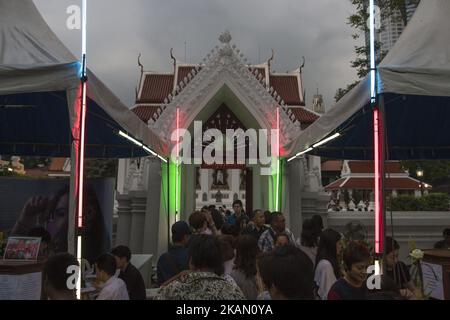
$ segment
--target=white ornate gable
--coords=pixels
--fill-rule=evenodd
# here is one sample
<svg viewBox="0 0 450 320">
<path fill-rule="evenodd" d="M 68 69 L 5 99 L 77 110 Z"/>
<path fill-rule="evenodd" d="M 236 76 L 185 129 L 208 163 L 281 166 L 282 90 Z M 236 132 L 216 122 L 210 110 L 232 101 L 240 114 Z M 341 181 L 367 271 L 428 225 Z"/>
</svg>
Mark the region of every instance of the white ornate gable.
<svg viewBox="0 0 450 320">
<path fill-rule="evenodd" d="M 256 77 L 257 69 L 249 70 L 247 60 L 236 46 L 230 44 L 231 34 L 226 30 L 219 38 L 221 45 L 215 47 L 203 60 L 202 68 L 197 67 L 188 75 L 165 101 L 165 105 L 158 110 L 156 121 L 150 120 L 149 125 L 163 140 L 170 141 L 170 130 L 174 125 L 176 117 L 176 107 L 182 106 L 182 117 L 180 121 L 186 128 L 190 125 L 205 106 L 224 85 L 228 86 L 246 107 L 256 120 L 261 128 L 271 130 L 276 122 L 276 106 L 280 107 L 281 144 L 286 145 L 300 134 L 300 123 L 292 116 L 279 95 L 271 88 L 265 88 L 265 80 L 262 76 Z"/>
</svg>

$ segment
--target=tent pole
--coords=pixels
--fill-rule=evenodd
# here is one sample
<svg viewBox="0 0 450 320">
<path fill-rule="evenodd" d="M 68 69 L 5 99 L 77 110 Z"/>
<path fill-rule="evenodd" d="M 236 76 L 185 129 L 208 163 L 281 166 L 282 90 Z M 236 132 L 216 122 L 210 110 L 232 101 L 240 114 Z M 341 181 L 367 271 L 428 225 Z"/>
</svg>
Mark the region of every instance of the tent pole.
<svg viewBox="0 0 450 320">
<path fill-rule="evenodd" d="M 75 186 L 77 186 L 76 195 L 77 204 L 76 217 L 76 226 L 77 246 L 76 250 L 77 254 L 77 260 L 82 268 L 82 248 L 83 219 L 83 201 L 84 179 L 84 169 L 85 147 L 86 112 L 87 106 L 87 62 L 86 55 L 87 27 L 86 29 L 87 21 L 87 0 L 83 0 L 82 5 L 82 70 L 80 79 L 81 83 L 81 102 L 79 111 L 80 121 L 79 125 L 78 156 L 77 155 L 78 165 L 76 168 L 79 171 L 75 174 L 76 178 Z M 81 297 L 81 271 L 77 280 L 77 296 L 79 300 Z"/>
<path fill-rule="evenodd" d="M 381 147 L 381 174 L 382 172 L 381 181 L 381 196 L 383 200 L 381 209 L 382 211 L 382 218 L 384 227 L 380 236 L 380 240 L 382 240 L 382 244 L 381 248 L 382 254 L 383 264 L 385 264 L 385 258 L 386 252 L 384 248 L 386 243 L 386 230 L 387 226 L 386 211 L 386 171 L 387 149 L 388 151 L 387 144 L 386 115 L 385 111 L 384 98 L 382 94 L 378 94 L 378 99 L 380 114 L 381 123 L 380 130 L 381 139 L 379 140 L 382 142 Z M 393 228 L 393 225 L 390 226 Z"/>
<path fill-rule="evenodd" d="M 170 167 L 170 158 L 168 158 L 167 165 L 167 221 L 167 229 L 168 235 L 167 233 L 168 249 L 170 246 L 170 171 L 169 173 Z"/>
<path fill-rule="evenodd" d="M 384 250 L 383 246 L 384 242 L 384 223 L 385 219 L 384 200 L 384 182 L 385 178 L 384 165 L 384 144 L 384 124 L 383 120 L 384 116 L 384 108 L 380 108 L 377 91 L 377 73 L 375 47 L 375 0 L 370 0 L 369 5 L 370 56 L 370 89 L 371 105 L 373 109 L 373 117 L 374 169 L 375 211 L 375 231 L 374 235 L 375 241 L 375 274 L 379 276 L 382 272 L 381 268 L 383 264 L 382 258 Z"/>
</svg>

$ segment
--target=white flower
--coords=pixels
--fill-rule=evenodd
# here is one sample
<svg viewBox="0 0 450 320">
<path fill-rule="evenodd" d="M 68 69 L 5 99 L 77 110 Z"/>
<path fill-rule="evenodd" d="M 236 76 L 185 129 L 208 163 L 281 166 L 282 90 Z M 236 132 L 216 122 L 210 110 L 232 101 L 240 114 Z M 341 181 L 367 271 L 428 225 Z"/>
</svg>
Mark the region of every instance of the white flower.
<svg viewBox="0 0 450 320">
<path fill-rule="evenodd" d="M 414 249 L 410 254 L 411 257 L 417 260 L 421 260 L 423 258 L 424 254 L 424 252 L 422 250 L 418 249 Z"/>
</svg>

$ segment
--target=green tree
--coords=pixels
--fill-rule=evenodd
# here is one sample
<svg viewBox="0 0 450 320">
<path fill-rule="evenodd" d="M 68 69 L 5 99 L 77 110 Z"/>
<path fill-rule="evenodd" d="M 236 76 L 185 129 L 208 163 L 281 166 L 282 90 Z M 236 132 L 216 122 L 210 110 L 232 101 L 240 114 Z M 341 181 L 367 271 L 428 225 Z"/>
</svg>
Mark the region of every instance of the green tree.
<svg viewBox="0 0 450 320">
<path fill-rule="evenodd" d="M 350 0 L 355 8 L 355 13 L 349 16 L 347 20 L 347 24 L 354 28 L 355 32 L 352 36 L 354 40 L 358 40 L 362 34 L 365 38 L 364 44 L 355 46 L 354 48 L 356 56 L 355 60 L 351 61 L 351 66 L 357 70 L 358 79 L 364 78 L 368 73 L 370 69 L 369 54 L 370 49 L 368 39 L 369 30 L 367 24 L 369 18 L 368 9 L 367 11 L 369 0 Z M 389 17 L 393 19 L 398 16 L 406 26 L 407 20 L 406 3 L 417 5 L 421 0 L 378 0 L 376 3 L 380 9 L 381 20 L 383 20 Z M 359 80 L 349 85 L 345 89 L 339 88 L 336 93 L 335 98 L 336 102 L 340 100 L 343 96 L 359 83 Z M 387 52 L 382 52 L 378 54 L 376 59 L 378 64 L 384 58 Z M 380 43 L 376 41 L 375 48 L 379 53 Z M 401 15 L 395 15 L 398 11 Z"/>
<path fill-rule="evenodd" d="M 402 161 L 401 164 L 404 170 L 408 170 L 411 176 L 419 180 L 421 180 L 432 185 L 433 187 L 441 185 L 450 183 L 450 161 L 446 160 L 431 160 L 427 161 Z M 421 178 L 417 177 L 416 172 L 419 167 L 423 170 L 424 174 Z"/>
<path fill-rule="evenodd" d="M 97 178 L 116 177 L 118 168 L 118 159 L 85 159 L 85 173 L 86 177 L 91 178 Z"/>
</svg>

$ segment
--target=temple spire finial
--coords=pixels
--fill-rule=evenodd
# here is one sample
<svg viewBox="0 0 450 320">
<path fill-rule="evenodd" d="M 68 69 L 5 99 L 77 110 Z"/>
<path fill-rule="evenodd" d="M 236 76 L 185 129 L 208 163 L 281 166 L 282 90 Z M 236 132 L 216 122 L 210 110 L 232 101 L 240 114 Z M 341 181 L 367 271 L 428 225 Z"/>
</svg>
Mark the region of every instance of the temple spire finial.
<svg viewBox="0 0 450 320">
<path fill-rule="evenodd" d="M 269 71 L 270 74 L 271 68 L 271 62 L 273 61 L 274 57 L 274 50 L 275 49 L 271 48 L 271 56 L 268 60 L 267 62 Z"/>
<path fill-rule="evenodd" d="M 220 34 L 219 39 L 220 42 L 224 44 L 229 44 L 232 39 L 230 32 L 227 30 L 224 31 L 224 32 Z"/>
<path fill-rule="evenodd" d="M 140 67 L 141 73 L 142 74 L 144 70 L 144 68 L 143 64 L 142 64 L 140 59 L 141 59 L 142 54 L 140 53 L 139 52 L 138 59 L 138 66 Z"/>
<path fill-rule="evenodd" d="M 305 65 L 305 58 L 306 57 L 302 56 L 302 63 L 299 69 L 300 71 L 301 74 L 302 72 L 302 71 Z"/>
</svg>

